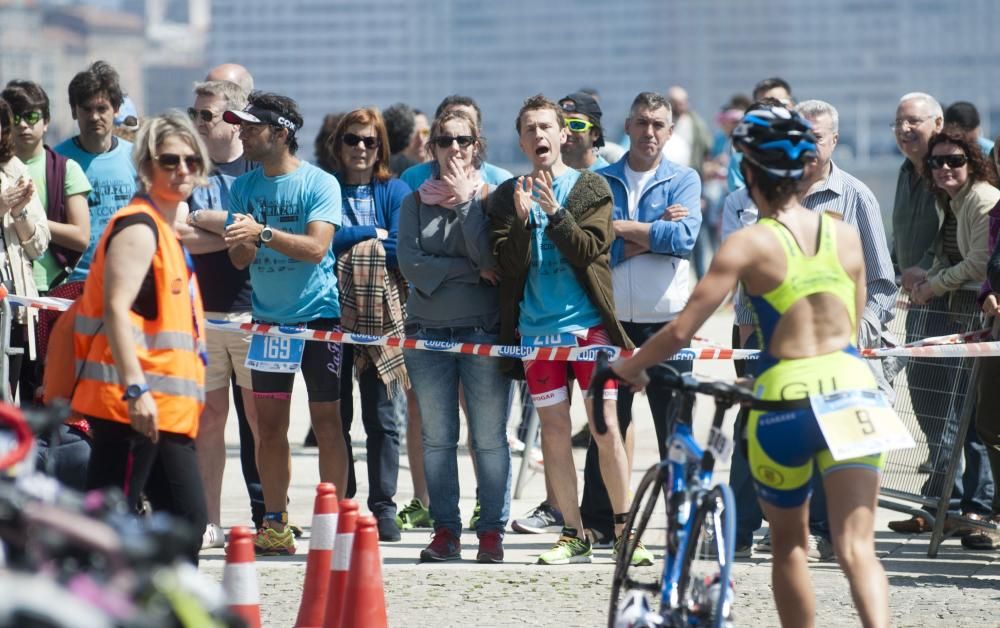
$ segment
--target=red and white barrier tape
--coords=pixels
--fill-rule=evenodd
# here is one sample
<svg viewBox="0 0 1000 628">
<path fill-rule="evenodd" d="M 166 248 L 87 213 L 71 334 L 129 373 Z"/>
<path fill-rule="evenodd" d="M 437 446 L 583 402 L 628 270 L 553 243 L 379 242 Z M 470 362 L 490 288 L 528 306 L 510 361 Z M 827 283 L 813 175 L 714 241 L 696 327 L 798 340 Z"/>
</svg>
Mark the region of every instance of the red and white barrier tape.
<svg viewBox="0 0 1000 628">
<path fill-rule="evenodd" d="M 435 341 L 361 335 L 348 332 L 334 332 L 250 323 L 241 323 L 207 320 L 206 327 L 218 330 L 311 340 L 364 345 L 376 345 L 479 355 L 548 361 L 594 361 L 599 350 L 608 351 L 614 358 L 627 357 L 633 353 L 613 346 L 599 345 L 583 347 L 530 347 Z M 974 332 L 929 338 L 893 348 L 863 349 L 860 354 L 867 358 L 892 357 L 982 357 L 1000 356 L 1000 342 L 980 342 L 990 336 L 990 330 L 980 330 Z M 759 350 L 737 350 L 716 346 L 700 348 L 683 349 L 669 359 L 674 360 L 720 360 L 757 359 Z M 65 311 L 73 301 L 54 297 L 26 297 L 7 294 L 7 300 L 17 305 L 55 311 Z M 712 343 L 708 339 L 696 337 L 698 341 Z"/>
<path fill-rule="evenodd" d="M 5 291 L 0 291 L 0 299 L 5 298 L 11 303 L 28 307 L 39 309 L 55 311 L 65 311 L 73 302 L 73 300 L 53 297 L 26 297 L 10 294 L 6 294 Z"/>
<path fill-rule="evenodd" d="M 627 357 L 633 353 L 610 345 L 596 345 L 584 347 L 528 347 L 407 339 L 395 337 L 371 336 L 346 332 L 338 332 L 304 329 L 292 326 L 275 326 L 252 323 L 241 323 L 207 320 L 206 327 L 217 330 L 310 340 L 365 345 L 374 345 L 480 355 L 549 361 L 594 361 L 599 350 L 607 351 L 613 359 L 623 355 Z M 684 349 L 670 359 L 677 360 L 713 360 L 756 359 L 758 350 L 735 350 L 718 347 Z M 65 311 L 73 301 L 50 297 L 24 297 L 16 295 L 6 295 L 9 301 L 18 305 L 56 311 Z"/>
<path fill-rule="evenodd" d="M 363 345 L 375 345 L 499 357 L 548 361 L 595 361 L 598 351 L 605 351 L 611 354 L 611 359 L 630 356 L 635 352 L 608 345 L 594 345 L 582 347 L 528 347 L 425 340 L 380 336 L 371 336 L 353 333 L 303 329 L 289 326 L 275 326 L 253 323 L 239 323 L 208 320 L 205 325 L 214 329 L 246 332 L 263 335 Z M 672 356 L 670 360 L 713 360 L 756 359 L 759 352 L 755 350 L 737 350 L 718 348 L 684 349 Z"/>
<path fill-rule="evenodd" d="M 991 328 L 984 329 L 965 333 L 926 338 L 902 345 L 894 348 L 906 348 L 930 346 L 966 344 L 974 342 L 985 341 L 990 341 L 992 337 Z"/>
<path fill-rule="evenodd" d="M 892 357 L 914 357 L 957 358 L 980 357 L 991 357 L 1000 356 L 1000 342 L 993 341 L 959 344 L 930 345 L 924 346 L 868 349 L 862 350 L 862 356 L 869 358 Z"/>
</svg>

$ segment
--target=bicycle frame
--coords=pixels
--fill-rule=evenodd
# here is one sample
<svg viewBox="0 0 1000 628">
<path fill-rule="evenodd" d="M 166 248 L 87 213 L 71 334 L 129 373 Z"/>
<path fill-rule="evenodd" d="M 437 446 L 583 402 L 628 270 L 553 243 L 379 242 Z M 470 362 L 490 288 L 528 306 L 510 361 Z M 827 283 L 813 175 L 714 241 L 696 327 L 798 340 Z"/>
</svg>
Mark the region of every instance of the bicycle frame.
<svg viewBox="0 0 1000 628">
<path fill-rule="evenodd" d="M 694 519 L 691 515 L 699 508 L 704 497 L 712 487 L 716 454 L 712 451 L 703 449 L 694 438 L 691 425 L 694 393 L 681 393 L 683 406 L 681 420 L 676 422 L 668 442 L 667 459 L 660 464 L 669 468 L 670 476 L 670 490 L 667 499 L 668 536 L 661 589 L 661 609 L 678 610 L 680 603 L 679 583 L 681 576 L 682 558 L 686 553 L 692 530 Z M 720 430 L 726 412 L 731 406 L 717 401 L 712 428 L 713 436 Z M 725 539 L 716 537 L 717 553 L 720 563 L 724 563 L 726 555 L 723 546 Z M 699 464 L 698 471 L 690 484 L 687 469 L 693 464 Z"/>
<path fill-rule="evenodd" d="M 731 577 L 735 536 L 735 502 L 732 491 L 726 484 L 712 485 L 715 462 L 717 458 L 726 459 L 733 445 L 732 439 L 723 434 L 722 427 L 727 411 L 737 404 L 765 411 L 784 411 L 808 406 L 809 400 L 758 400 L 751 391 L 736 385 L 719 381 L 701 381 L 689 373 L 683 375 L 674 371 L 665 377 L 663 382 L 678 393 L 673 403 L 680 403 L 680 412 L 668 441 L 666 459 L 651 467 L 643 478 L 632 505 L 627 525 L 635 528 L 635 539 L 626 552 L 620 553 L 612 586 L 612 599 L 609 611 L 609 627 L 616 624 L 620 609 L 617 605 L 622 586 L 660 595 L 659 621 L 654 625 L 687 626 L 700 619 L 707 598 L 714 626 L 729 625 L 734 598 Z M 640 538 L 653 512 L 658 497 L 654 494 L 639 513 L 639 507 L 647 490 L 661 491 L 667 485 L 667 539 L 663 570 L 658 584 L 635 582 L 627 577 L 631 552 Z M 690 568 L 699 547 L 692 547 L 695 526 L 702 527 L 703 517 L 713 538 L 714 556 L 702 556 L 714 561 L 719 569 L 707 591 L 693 589 Z M 714 416 L 706 447 L 702 448 L 694 439 L 691 428 L 696 394 L 703 394 L 714 398 Z M 608 354 L 600 351 L 596 357 L 597 367 L 591 379 L 589 394 L 596 397 L 602 393 L 605 383 L 616 376 L 608 364 Z M 593 418 L 597 434 L 606 434 L 607 426 L 601 404 L 595 404 Z M 713 595 L 712 587 L 717 585 L 719 590 Z"/>
</svg>

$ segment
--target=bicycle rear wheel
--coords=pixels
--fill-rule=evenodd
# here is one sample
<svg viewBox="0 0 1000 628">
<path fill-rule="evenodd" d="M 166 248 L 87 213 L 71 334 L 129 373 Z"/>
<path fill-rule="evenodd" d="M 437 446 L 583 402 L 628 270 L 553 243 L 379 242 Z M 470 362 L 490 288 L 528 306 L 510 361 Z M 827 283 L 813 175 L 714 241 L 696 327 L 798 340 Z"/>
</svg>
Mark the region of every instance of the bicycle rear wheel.
<svg viewBox="0 0 1000 628">
<path fill-rule="evenodd" d="M 623 551 L 618 553 L 615 566 L 608 617 L 608 628 L 615 628 L 622 600 L 630 591 L 641 591 L 645 596 L 645 609 L 654 609 L 658 607 L 661 582 L 661 573 L 654 568 L 642 581 L 629 574 L 632 567 L 631 558 L 635 545 L 641 538 L 646 529 L 659 498 L 663 493 L 666 471 L 659 463 L 647 470 L 635 492 L 625 529 L 626 533 L 630 530 L 635 530 L 635 534 L 624 543 Z"/>
<path fill-rule="evenodd" d="M 679 611 L 684 617 L 687 625 L 726 628 L 732 626 L 734 594 L 732 583 L 732 565 L 734 560 L 736 517 L 735 501 L 731 488 L 723 483 L 706 493 L 694 516 L 680 572 L 678 587 Z"/>
</svg>

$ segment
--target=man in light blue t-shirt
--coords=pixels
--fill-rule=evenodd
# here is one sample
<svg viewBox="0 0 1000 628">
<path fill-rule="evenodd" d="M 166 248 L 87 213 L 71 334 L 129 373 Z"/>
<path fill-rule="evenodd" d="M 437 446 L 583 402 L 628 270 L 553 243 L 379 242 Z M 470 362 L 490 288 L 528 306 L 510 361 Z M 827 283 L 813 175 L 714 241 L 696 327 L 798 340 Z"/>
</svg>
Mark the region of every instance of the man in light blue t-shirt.
<svg viewBox="0 0 1000 628">
<path fill-rule="evenodd" d="M 340 309 L 332 244 L 336 228 L 341 224 L 341 190 L 335 177 L 295 157 L 297 142 L 295 135 L 303 123 L 297 104 L 288 97 L 254 91 L 245 109 L 225 111 L 223 121 L 238 125 L 246 159 L 260 163 L 261 167 L 237 178 L 232 186 L 225 238 L 231 260 L 237 268 L 250 267 L 253 317 L 259 322 L 331 331 L 340 331 Z M 313 428 L 319 445 L 320 481 L 335 483 L 339 494 L 345 494 L 348 462 L 340 415 L 340 386 L 341 346 L 336 343 L 283 339 L 254 336 L 248 356 L 258 418 L 260 444 L 257 459 L 265 500 L 264 524 L 254 540 L 257 554 L 286 555 L 295 553 L 294 537 L 288 524 L 286 505 L 290 479 L 288 429 L 294 373 L 300 367 L 307 386 Z"/>
<path fill-rule="evenodd" d="M 435 119 L 448 111 L 457 110 L 467 113 L 476 123 L 478 127 L 482 129 L 482 120 L 481 111 L 475 100 L 470 97 L 458 95 L 451 95 L 442 100 L 435 112 Z M 438 167 L 435 160 L 414 165 L 408 168 L 400 175 L 400 179 L 409 185 L 410 189 L 416 190 L 428 179 L 434 175 L 434 169 Z M 513 177 L 509 171 L 483 161 L 480 170 L 483 181 L 491 185 L 497 185 Z"/>
<path fill-rule="evenodd" d="M 522 367 L 531 397 L 540 419 L 547 490 L 563 513 L 564 524 L 560 538 L 552 549 L 541 554 L 537 562 L 549 565 L 590 562 L 592 549 L 581 522 L 571 444 L 568 369 L 572 370 L 582 390 L 587 391 L 594 366 L 593 362 L 550 360 L 552 347 L 632 347 L 614 313 L 608 252 L 613 239 L 611 223 L 612 197 L 607 181 L 596 173 L 571 169 L 564 163 L 561 152 L 567 133 L 564 108 L 540 95 L 525 100 L 516 120 L 520 148 L 532 164 L 532 173 L 500 185 L 490 198 L 491 236 L 501 276 L 501 345 L 519 342 L 525 355 L 532 355 L 534 349 L 543 350 L 538 359 L 525 358 Z M 616 551 L 623 550 L 624 524 L 629 508 L 627 457 L 616 421 L 611 421 L 605 435 L 595 434 L 605 483 L 615 510 Z M 609 417 L 614 413 L 617 390 L 612 384 L 604 392 L 601 399 L 585 399 L 585 409 L 590 423 L 594 403 L 603 403 Z M 651 564 L 651 556 L 640 543 L 633 554 L 642 564 Z"/>
<path fill-rule="evenodd" d="M 136 192 L 136 171 L 132 159 L 132 144 L 113 135 L 114 119 L 124 100 L 117 73 L 108 63 L 97 61 L 73 78 L 69 86 L 70 107 L 80 130 L 78 135 L 63 142 L 55 147 L 56 152 L 77 162 L 83 170 L 92 187 L 88 197 L 90 216 L 90 242 L 67 281 L 82 281 L 86 279 L 94 250 L 112 216 L 131 201 Z"/>
</svg>

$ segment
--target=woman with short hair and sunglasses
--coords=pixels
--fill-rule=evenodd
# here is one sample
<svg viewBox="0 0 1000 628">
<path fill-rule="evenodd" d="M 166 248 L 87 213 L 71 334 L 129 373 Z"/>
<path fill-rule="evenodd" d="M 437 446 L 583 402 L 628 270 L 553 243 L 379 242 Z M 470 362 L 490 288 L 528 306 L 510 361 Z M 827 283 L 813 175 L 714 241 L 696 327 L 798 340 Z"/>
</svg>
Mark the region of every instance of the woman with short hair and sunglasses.
<svg viewBox="0 0 1000 628">
<path fill-rule="evenodd" d="M 430 149 L 434 158 L 433 176 L 402 204 L 399 232 L 400 267 L 410 285 L 406 327 L 407 337 L 454 343 L 495 344 L 498 338 L 500 318 L 498 273 L 489 237 L 488 188 L 483 182 L 479 170 L 486 146 L 472 118 L 462 110 L 443 113 L 431 126 Z M 502 563 L 504 555 L 502 543 L 509 513 L 511 466 L 506 427 L 510 382 L 500 369 L 500 361 L 487 356 L 405 349 L 404 356 L 422 418 L 422 448 L 434 530 L 432 542 L 419 554 L 422 562 L 458 560 L 461 556 L 457 447 L 459 435 L 459 392 L 462 387 L 469 402 L 466 406 L 481 512 L 475 526 L 479 542 L 476 560 L 485 563 Z"/>
<path fill-rule="evenodd" d="M 194 444 L 205 399 L 205 322 L 200 292 L 190 257 L 175 232 L 178 214 L 196 187 L 205 184 L 209 154 L 187 116 L 178 110 L 147 120 L 137 135 L 133 156 L 139 179 L 139 194 L 112 217 L 95 249 L 92 264 L 77 306 L 73 331 L 78 380 L 72 396 L 72 410 L 88 418 L 92 429 L 93 445 L 86 483 L 87 489 L 123 488 L 130 507 L 138 512 L 143 491 L 154 508 L 180 518 L 192 526 L 186 549 L 187 558 L 196 563 L 208 517 Z"/>
<path fill-rule="evenodd" d="M 365 241 L 376 239 L 381 243 L 385 258 L 385 270 L 394 281 L 398 276 L 396 240 L 400 205 L 411 190 L 405 183 L 392 177 L 389 167 L 389 142 L 384 120 L 376 108 L 358 108 L 343 115 L 329 141 L 329 152 L 342 193 L 343 226 L 337 230 L 333 245 L 334 253 L 340 258 Z M 343 344 L 343 363 L 345 371 L 341 378 L 341 417 L 350 455 L 350 429 L 353 419 L 353 406 L 346 401 L 353 398 L 351 369 L 363 366 L 356 374 L 361 400 L 362 419 L 367 436 L 369 493 L 368 507 L 378 520 L 380 541 L 400 541 L 394 500 L 399 470 L 399 433 L 393 399 L 401 381 L 408 388 L 402 363 L 390 371 L 381 372 L 363 350 L 350 344 Z M 342 283 L 341 301 L 352 300 L 355 296 L 348 293 Z M 353 465 L 348 478 L 349 492 L 355 487 Z M 401 298 L 405 296 L 405 289 L 399 280 L 396 286 Z"/>
</svg>

